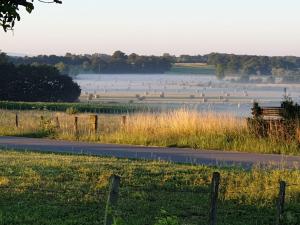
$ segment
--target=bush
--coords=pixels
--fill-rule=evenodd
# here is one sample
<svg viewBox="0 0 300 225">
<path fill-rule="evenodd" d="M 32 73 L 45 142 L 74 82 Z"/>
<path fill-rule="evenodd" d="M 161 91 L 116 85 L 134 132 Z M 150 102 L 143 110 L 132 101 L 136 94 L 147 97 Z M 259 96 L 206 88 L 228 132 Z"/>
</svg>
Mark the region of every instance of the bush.
<svg viewBox="0 0 300 225">
<path fill-rule="evenodd" d="M 282 120 L 265 120 L 262 116 L 262 110 L 258 103 L 254 102 L 252 109 L 253 118 L 248 118 L 247 122 L 249 131 L 254 135 L 258 137 L 265 137 L 269 136 L 269 137 L 281 140 L 283 139 L 287 141 L 299 140 L 299 134 L 300 108 L 298 104 L 293 102 L 293 100 L 289 97 L 285 96 L 281 104 L 281 108 L 283 108 L 281 115 Z M 272 127 L 276 127 L 273 130 Z"/>
<path fill-rule="evenodd" d="M 78 109 L 73 107 L 70 107 L 66 109 L 66 113 L 70 115 L 73 115 L 79 113 Z"/>
</svg>

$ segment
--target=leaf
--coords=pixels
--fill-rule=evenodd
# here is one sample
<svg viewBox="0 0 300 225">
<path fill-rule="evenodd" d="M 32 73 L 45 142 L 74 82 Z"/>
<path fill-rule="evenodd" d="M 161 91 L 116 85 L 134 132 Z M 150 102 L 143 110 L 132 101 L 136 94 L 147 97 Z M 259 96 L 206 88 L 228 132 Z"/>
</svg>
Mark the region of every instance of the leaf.
<svg viewBox="0 0 300 225">
<path fill-rule="evenodd" d="M 34 7 L 32 3 L 28 3 L 28 5 L 26 6 L 26 10 L 29 14 L 30 13 L 33 11 Z"/>
</svg>

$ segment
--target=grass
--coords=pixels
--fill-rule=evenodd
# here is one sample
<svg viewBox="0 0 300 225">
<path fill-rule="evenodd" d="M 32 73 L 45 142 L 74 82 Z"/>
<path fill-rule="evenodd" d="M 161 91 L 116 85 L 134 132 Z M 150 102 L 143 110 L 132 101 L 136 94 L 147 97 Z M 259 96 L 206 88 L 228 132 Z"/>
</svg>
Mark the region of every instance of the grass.
<svg viewBox="0 0 300 225">
<path fill-rule="evenodd" d="M 143 107 L 137 105 L 131 104 L 127 104 L 103 103 L 99 104 L 79 103 L 59 103 L 37 102 L 22 102 L 0 101 L 0 109 L 13 110 L 42 110 L 66 112 L 67 109 L 72 108 L 78 111 L 78 112 L 107 113 L 123 113 L 139 111 L 144 111 Z"/>
<path fill-rule="evenodd" d="M 69 115 L 65 113 L 57 113 L 45 111 L 23 111 L 19 112 L 19 127 L 15 128 L 15 112 L 4 110 L 0 111 L 0 135 L 7 136 L 44 137 L 66 140 L 75 140 L 95 142 L 109 143 L 130 144 L 152 146 L 187 147 L 198 149 L 213 149 L 248 152 L 267 153 L 294 155 L 299 155 L 300 149 L 297 141 L 284 141 L 275 137 L 263 138 L 259 138 L 251 134 L 247 126 L 246 119 L 232 116 L 228 114 L 218 114 L 210 112 L 203 113 L 181 109 L 181 110 L 162 113 L 139 113 L 127 115 L 125 127 L 122 123 L 122 115 L 107 115 L 103 114 L 99 115 L 98 125 L 99 129 L 97 133 L 92 130 L 89 118 L 89 114 L 77 114 L 78 118 L 78 132 L 74 132 L 74 115 Z M 55 117 L 58 117 L 60 127 L 57 128 Z M 43 115 L 43 122 L 39 117 Z"/>
<path fill-rule="evenodd" d="M 206 65 L 208 64 L 198 63 L 175 63 L 172 67 L 170 71 L 167 73 L 184 74 L 200 74 L 211 75 L 215 75 L 215 70 L 214 66 Z"/>
<path fill-rule="evenodd" d="M 212 173 L 216 171 L 221 173 L 220 195 L 218 205 L 218 225 L 241 225 L 274 224 L 276 211 L 275 206 L 278 193 L 278 180 L 285 180 L 288 185 L 286 195 L 285 218 L 286 224 L 295 225 L 300 221 L 300 170 L 276 170 L 255 168 L 249 171 L 236 168 L 218 168 L 149 161 L 144 161 L 86 156 L 53 154 L 0 150 L 0 224 L 27 225 L 61 225 L 102 224 L 109 180 L 112 174 L 121 175 L 121 184 L 119 202 L 114 215 L 119 220 L 117 224 L 140 225 L 176 224 L 195 225 L 207 224 L 209 203 L 209 186 Z M 172 218 L 173 223 L 162 223 L 168 218 Z"/>
</svg>

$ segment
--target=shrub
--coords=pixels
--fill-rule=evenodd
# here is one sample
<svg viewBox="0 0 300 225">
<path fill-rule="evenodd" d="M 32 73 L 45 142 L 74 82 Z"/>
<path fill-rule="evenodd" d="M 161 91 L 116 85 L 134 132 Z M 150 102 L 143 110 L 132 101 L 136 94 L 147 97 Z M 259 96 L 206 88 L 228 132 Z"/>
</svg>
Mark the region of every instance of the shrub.
<svg viewBox="0 0 300 225">
<path fill-rule="evenodd" d="M 157 218 L 156 217 L 157 221 L 155 224 L 156 225 L 179 225 L 179 221 L 177 217 L 175 216 L 168 215 L 168 214 L 165 210 L 161 210 L 161 216 Z"/>
<path fill-rule="evenodd" d="M 73 115 L 79 113 L 78 109 L 74 107 L 70 107 L 66 109 L 66 113 L 70 115 Z"/>
</svg>

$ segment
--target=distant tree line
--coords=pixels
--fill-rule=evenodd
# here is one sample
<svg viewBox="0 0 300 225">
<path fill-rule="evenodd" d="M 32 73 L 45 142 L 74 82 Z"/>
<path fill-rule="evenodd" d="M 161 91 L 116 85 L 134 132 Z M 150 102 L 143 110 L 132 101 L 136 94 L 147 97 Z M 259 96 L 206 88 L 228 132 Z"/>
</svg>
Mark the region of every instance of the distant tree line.
<svg viewBox="0 0 300 225">
<path fill-rule="evenodd" d="M 145 56 L 134 54 L 127 55 L 121 51 L 117 51 L 112 55 L 103 54 L 81 55 L 77 55 L 68 53 L 64 56 L 48 55 L 43 55 L 32 57 L 10 57 L 10 62 L 11 62 L 17 65 L 25 64 L 34 65 L 45 65 L 43 64 L 54 66 L 63 74 L 76 75 L 82 73 L 102 73 L 113 74 L 118 73 L 122 74 L 129 73 L 155 73 L 164 73 L 170 71 L 173 63 L 204 63 L 215 66 L 217 76 L 221 79 L 228 74 L 238 75 L 247 80 L 249 75 L 268 75 L 287 77 L 291 78 L 300 76 L 300 57 L 290 56 L 276 57 L 249 55 L 241 55 L 214 53 L 203 55 L 184 55 L 176 56 L 168 54 L 167 53 L 161 56 Z"/>
<path fill-rule="evenodd" d="M 244 55 L 224 54 L 216 53 L 212 53 L 207 56 L 207 63 L 211 65 L 215 65 L 218 76 L 226 73 L 230 74 L 251 75 L 272 75 L 276 76 L 295 75 L 299 75 L 300 63 L 300 57 L 289 56 L 281 57 L 256 56 Z"/>
<path fill-rule="evenodd" d="M 8 58 L 5 54 L 0 52 L 0 101 L 19 101 L 42 102 L 72 102 L 77 101 L 81 91 L 79 86 L 72 79 L 72 78 L 66 75 L 61 75 L 58 70 L 54 67 L 46 65 L 41 65 L 37 66 L 33 65 L 15 65 L 8 62 Z"/>
<path fill-rule="evenodd" d="M 189 55 L 181 55 L 178 57 L 174 56 L 173 58 L 173 62 L 180 63 L 207 63 L 208 61 L 208 55 L 197 55 L 193 56 Z"/>
<path fill-rule="evenodd" d="M 112 74 L 119 73 L 123 74 L 128 73 L 164 73 L 170 70 L 172 65 L 169 57 L 161 56 L 143 56 L 135 54 L 126 55 L 126 54 L 120 51 L 116 51 L 113 55 L 100 54 L 86 55 L 76 55 L 68 53 L 64 56 L 48 55 L 43 55 L 32 57 L 11 57 L 10 60 L 13 63 L 17 65 L 25 64 L 36 65 L 43 65 L 43 64 L 55 66 L 61 73 L 72 75 L 76 75 L 80 73 L 103 73 Z"/>
</svg>

